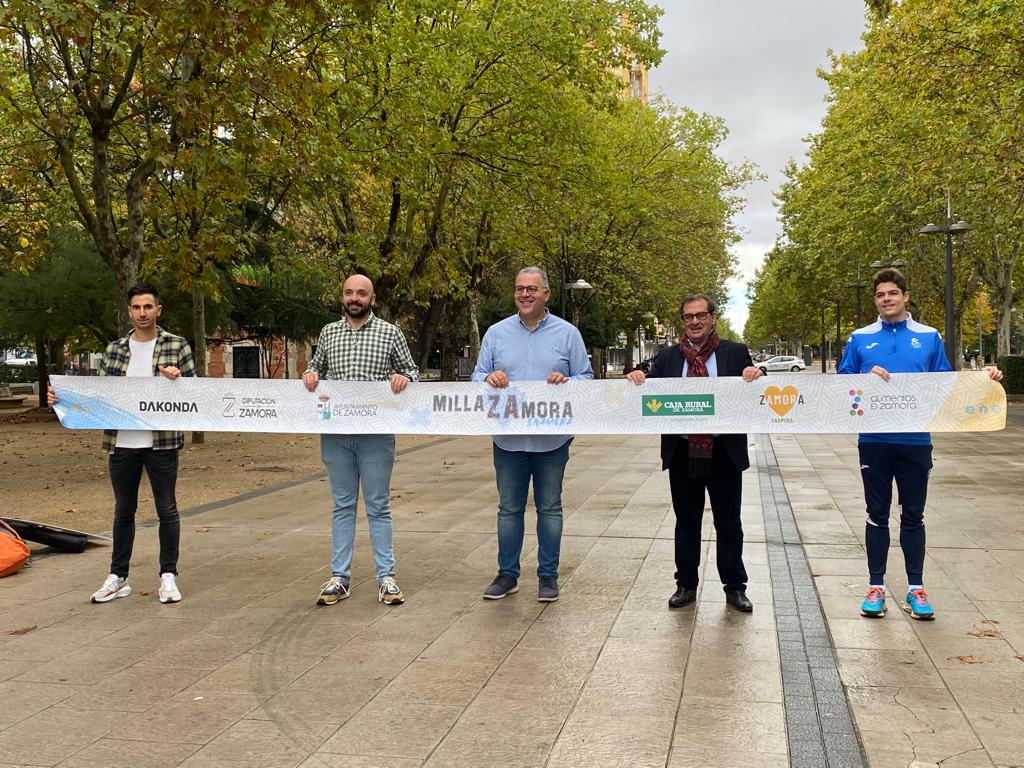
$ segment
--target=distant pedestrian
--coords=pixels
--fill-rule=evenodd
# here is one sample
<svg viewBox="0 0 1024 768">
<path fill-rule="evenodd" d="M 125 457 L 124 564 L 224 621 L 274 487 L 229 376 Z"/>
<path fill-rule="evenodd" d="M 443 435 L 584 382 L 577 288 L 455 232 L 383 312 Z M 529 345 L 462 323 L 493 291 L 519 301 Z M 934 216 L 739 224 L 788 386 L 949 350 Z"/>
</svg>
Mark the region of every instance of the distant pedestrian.
<svg viewBox="0 0 1024 768">
<path fill-rule="evenodd" d="M 900 527 L 900 545 L 904 556 L 908 588 L 902 607 L 916 620 L 934 619 L 934 609 L 924 585 L 925 534 L 924 517 L 929 473 L 932 467 L 932 445 L 929 433 L 862 433 L 859 438 L 859 461 L 865 493 L 867 513 L 865 535 L 869 574 L 868 589 L 861 606 L 861 615 L 874 618 L 883 617 L 886 611 L 884 579 L 890 542 L 889 521 L 894 479 L 899 493 Z M 943 372 L 951 370 L 939 331 L 915 321 L 906 309 L 909 298 L 905 276 L 896 269 L 887 268 L 879 271 L 873 278 L 874 301 L 880 317 L 871 325 L 855 330 L 848 340 L 839 370 L 840 374 L 874 373 L 888 383 L 893 373 Z M 992 380 L 1002 381 L 1002 372 L 991 367 L 987 373 Z"/>
<path fill-rule="evenodd" d="M 505 436 L 496 434 L 493 438 L 493 456 L 498 494 L 498 575 L 482 594 L 485 599 L 500 599 L 517 591 L 525 526 L 524 522 L 531 478 L 537 512 L 538 602 L 552 602 L 559 599 L 558 572 L 563 521 L 562 486 L 572 435 Z M 514 287 L 514 297 L 518 312 L 491 326 L 484 335 L 472 379 L 503 390 L 516 381 L 545 381 L 552 386 L 572 380 L 588 380 L 594 377 L 581 335 L 573 325 L 549 312 L 545 306 L 551 295 L 547 272 L 534 266 L 519 270 Z"/>
<path fill-rule="evenodd" d="M 176 484 L 180 449 L 184 446 L 184 434 L 178 431 L 106 430 L 101 448 L 108 454 L 109 473 L 114 495 L 113 547 L 110 572 L 103 584 L 91 597 L 93 603 L 103 603 L 130 595 L 132 590 L 127 581 L 134 540 L 138 492 L 143 469 L 148 475 L 158 518 L 160 576 L 158 596 L 160 603 L 173 603 L 182 600 L 176 581 L 180 539 L 180 520 L 176 502 Z M 129 289 L 129 314 L 133 327 L 129 334 L 112 342 L 107 346 L 99 371 L 100 376 L 148 377 L 161 376 L 169 380 L 195 376 L 195 366 L 190 346 L 184 338 L 170 334 L 156 324 L 163 310 L 157 289 L 150 284 L 140 283 Z M 48 402 L 53 406 L 59 400 L 51 387 L 48 391 Z"/>
<path fill-rule="evenodd" d="M 664 469 L 668 469 L 675 523 L 675 577 L 677 589 L 667 602 L 671 608 L 683 607 L 696 601 L 701 548 L 703 515 L 706 494 L 710 500 L 716 536 L 717 567 L 728 605 L 741 612 L 751 612 L 753 607 L 746 594 L 748 576 L 742 558 L 744 536 L 741 521 L 742 472 L 749 468 L 746 435 L 662 434 L 661 455 Z M 678 345 L 664 349 L 655 357 L 650 378 L 709 377 L 741 377 L 750 383 L 764 374 L 753 362 L 748 348 L 743 344 L 721 339 L 717 333 L 717 305 L 710 296 L 699 293 L 685 296 L 679 309 L 684 328 L 684 336 Z M 642 371 L 633 371 L 626 377 L 639 386 L 646 378 Z"/>
<path fill-rule="evenodd" d="M 327 470 L 333 502 L 332 527 L 333 550 L 330 579 L 320 588 L 317 605 L 332 605 L 349 596 L 351 563 L 354 549 L 356 512 L 360 487 L 363 493 L 378 582 L 378 601 L 389 605 L 404 603 L 404 596 L 396 582 L 393 546 L 393 526 L 389 501 L 391 476 L 395 457 L 395 436 L 391 434 L 323 434 L 321 438 L 321 456 Z M 308 391 L 315 392 L 321 379 L 345 381 L 389 381 L 392 393 L 398 394 L 420 376 L 400 328 L 379 318 L 372 312 L 375 296 L 372 282 L 364 275 L 352 275 L 343 285 L 344 318 L 323 328 L 312 360 L 302 380 Z"/>
</svg>

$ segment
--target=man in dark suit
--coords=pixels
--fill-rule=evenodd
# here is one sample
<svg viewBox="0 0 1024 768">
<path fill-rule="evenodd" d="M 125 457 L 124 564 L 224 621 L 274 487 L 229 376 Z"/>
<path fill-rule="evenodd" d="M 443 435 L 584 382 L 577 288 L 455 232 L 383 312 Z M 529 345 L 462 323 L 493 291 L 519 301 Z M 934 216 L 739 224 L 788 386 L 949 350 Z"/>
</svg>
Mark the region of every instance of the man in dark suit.
<svg viewBox="0 0 1024 768">
<path fill-rule="evenodd" d="M 701 544 L 701 530 L 706 491 L 710 499 L 717 539 L 717 566 L 728 604 L 739 611 L 749 612 L 754 609 L 746 595 L 747 575 L 742 559 L 743 533 L 740 517 L 742 474 L 749 466 L 746 434 L 700 435 L 682 435 L 664 434 L 661 439 L 662 469 L 668 469 L 673 506 L 676 517 L 675 537 L 676 591 L 669 600 L 669 607 L 682 607 L 696 600 Z M 685 334 L 679 345 L 662 350 L 655 358 L 649 376 L 654 378 L 739 376 L 749 383 L 764 374 L 753 363 L 746 345 L 719 339 L 716 329 L 717 309 L 715 301 L 705 294 L 690 294 L 683 298 L 680 309 Z M 626 376 L 637 385 L 642 384 L 646 378 L 642 371 L 634 370 Z"/>
</svg>

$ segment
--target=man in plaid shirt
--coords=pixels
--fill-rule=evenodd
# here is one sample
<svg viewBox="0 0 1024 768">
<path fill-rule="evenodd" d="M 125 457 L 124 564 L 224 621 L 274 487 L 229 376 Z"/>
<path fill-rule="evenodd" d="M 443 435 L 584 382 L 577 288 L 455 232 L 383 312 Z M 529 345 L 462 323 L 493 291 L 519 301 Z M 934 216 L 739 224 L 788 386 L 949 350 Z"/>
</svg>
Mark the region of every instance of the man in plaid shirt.
<svg viewBox="0 0 1024 768">
<path fill-rule="evenodd" d="M 395 435 L 354 435 L 323 434 L 321 438 L 321 455 L 327 470 L 333 501 L 332 537 L 333 541 L 332 576 L 321 588 L 317 601 L 318 605 L 331 605 L 350 595 L 350 571 L 354 545 L 356 509 L 360 484 L 364 495 L 370 538 L 375 560 L 379 601 L 389 605 L 404 603 L 404 597 L 395 580 L 391 513 L 389 503 L 391 474 L 395 456 Z M 372 282 L 363 275 L 352 275 L 343 285 L 344 318 L 322 328 L 315 354 L 302 380 L 310 392 L 315 391 L 321 379 L 349 381 L 390 381 L 391 391 L 397 395 L 412 381 L 418 380 L 418 371 L 401 330 L 375 316 L 371 309 L 375 299 Z"/>
<path fill-rule="evenodd" d="M 143 469 L 148 475 L 159 521 L 160 567 L 159 599 L 161 603 L 179 602 L 182 598 L 176 582 L 180 535 L 180 524 L 176 501 L 176 485 L 179 451 L 184 446 L 184 434 L 176 431 L 109 430 L 104 433 L 102 449 L 108 455 L 109 472 L 115 500 L 112 559 L 110 573 L 100 588 L 92 596 L 92 602 L 102 603 L 130 595 L 132 590 L 127 580 L 134 539 L 138 491 Z M 170 334 L 156 324 L 162 310 L 157 289 L 150 284 L 140 283 L 129 289 L 129 313 L 133 328 L 129 334 L 110 343 L 107 347 L 100 368 L 100 376 L 163 376 L 171 381 L 183 376 L 195 377 L 195 366 L 190 346 L 184 338 Z M 47 400 L 52 406 L 59 400 L 51 387 Z"/>
</svg>

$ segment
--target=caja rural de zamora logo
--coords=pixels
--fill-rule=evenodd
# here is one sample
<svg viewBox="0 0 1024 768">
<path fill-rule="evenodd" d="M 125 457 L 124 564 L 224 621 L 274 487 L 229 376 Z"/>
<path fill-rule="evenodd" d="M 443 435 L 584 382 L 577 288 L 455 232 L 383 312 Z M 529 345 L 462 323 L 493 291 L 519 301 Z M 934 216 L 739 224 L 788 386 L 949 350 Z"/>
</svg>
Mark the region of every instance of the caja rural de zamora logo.
<svg viewBox="0 0 1024 768">
<path fill-rule="evenodd" d="M 859 389 L 850 389 L 849 394 L 851 401 L 850 410 L 849 412 L 850 416 L 864 416 L 863 390 Z"/>
<path fill-rule="evenodd" d="M 715 394 L 702 394 L 700 395 L 665 395 L 643 396 L 642 401 L 642 416 L 713 416 L 715 412 Z"/>
</svg>

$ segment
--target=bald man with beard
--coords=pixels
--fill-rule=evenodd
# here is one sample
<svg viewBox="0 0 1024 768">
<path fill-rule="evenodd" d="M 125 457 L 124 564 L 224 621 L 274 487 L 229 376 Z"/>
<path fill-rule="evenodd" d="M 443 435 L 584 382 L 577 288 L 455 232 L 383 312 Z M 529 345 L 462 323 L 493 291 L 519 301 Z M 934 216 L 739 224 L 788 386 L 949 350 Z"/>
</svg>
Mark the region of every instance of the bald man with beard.
<svg viewBox="0 0 1024 768">
<path fill-rule="evenodd" d="M 332 535 L 333 549 L 331 578 L 320 588 L 317 605 L 332 605 L 349 596 L 352 557 L 354 548 L 356 511 L 360 486 L 363 493 L 377 576 L 379 601 L 388 605 L 404 603 L 404 597 L 396 582 L 391 513 L 389 502 L 391 476 L 395 455 L 395 436 L 391 434 L 323 434 L 321 438 L 321 455 L 327 471 L 333 502 Z M 372 281 L 364 275 L 352 275 L 343 285 L 344 318 L 323 328 L 312 360 L 302 380 L 308 391 L 315 391 L 321 379 L 344 381 L 389 381 L 391 390 L 396 395 L 402 392 L 410 381 L 418 381 L 419 375 L 404 335 L 398 327 L 374 315 L 375 294 Z"/>
</svg>

